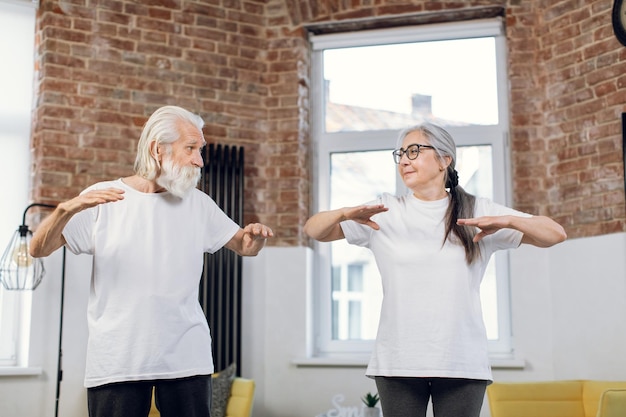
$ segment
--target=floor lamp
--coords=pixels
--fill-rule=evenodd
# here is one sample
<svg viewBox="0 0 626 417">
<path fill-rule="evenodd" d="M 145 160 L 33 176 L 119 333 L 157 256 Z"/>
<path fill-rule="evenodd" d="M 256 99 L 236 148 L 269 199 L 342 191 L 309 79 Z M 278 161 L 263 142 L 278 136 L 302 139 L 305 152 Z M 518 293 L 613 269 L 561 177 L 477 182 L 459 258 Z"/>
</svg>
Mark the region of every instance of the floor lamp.
<svg viewBox="0 0 626 417">
<path fill-rule="evenodd" d="M 28 210 L 34 207 L 53 209 L 57 206 L 39 203 L 34 203 L 27 206 L 23 214 L 22 223 L 14 234 L 0 261 L 0 281 L 5 290 L 15 290 L 20 291 L 35 290 L 42 280 L 45 274 L 45 270 L 42 258 L 31 258 L 29 251 L 32 233 L 26 224 L 26 217 Z M 62 341 L 63 319 L 65 275 L 66 255 L 66 248 L 63 246 L 62 261 L 61 290 L 59 340 L 57 363 L 57 375 L 55 409 L 55 416 L 58 416 L 58 409 L 60 393 L 60 385 L 62 378 Z"/>
</svg>

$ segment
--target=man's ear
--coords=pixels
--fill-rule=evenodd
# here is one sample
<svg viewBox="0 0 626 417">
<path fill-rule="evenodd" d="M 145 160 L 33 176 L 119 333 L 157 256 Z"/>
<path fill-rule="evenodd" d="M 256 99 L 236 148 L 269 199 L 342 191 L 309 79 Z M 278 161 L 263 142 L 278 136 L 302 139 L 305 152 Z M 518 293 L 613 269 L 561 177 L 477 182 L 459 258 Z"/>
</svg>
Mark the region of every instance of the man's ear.
<svg viewBox="0 0 626 417">
<path fill-rule="evenodd" d="M 158 162 L 160 162 L 162 158 L 162 147 L 156 142 L 158 141 L 152 141 L 150 144 L 150 153 L 154 159 Z"/>
</svg>

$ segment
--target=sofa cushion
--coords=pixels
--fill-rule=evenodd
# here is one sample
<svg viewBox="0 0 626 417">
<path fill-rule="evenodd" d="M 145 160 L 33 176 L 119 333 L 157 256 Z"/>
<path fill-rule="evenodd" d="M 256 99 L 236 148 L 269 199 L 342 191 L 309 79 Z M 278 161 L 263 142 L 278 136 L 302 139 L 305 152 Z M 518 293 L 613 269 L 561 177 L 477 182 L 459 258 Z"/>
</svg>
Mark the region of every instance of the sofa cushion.
<svg viewBox="0 0 626 417">
<path fill-rule="evenodd" d="M 626 390 L 609 389 L 603 392 L 600 401 L 597 417 L 622 417 L 626 416 Z"/>
<path fill-rule="evenodd" d="M 218 373 L 213 375 L 212 382 L 212 394 L 211 417 L 226 417 L 226 409 L 231 390 L 231 387 L 236 375 L 236 364 L 233 363 L 223 370 Z"/>
<path fill-rule="evenodd" d="M 585 416 L 590 417 L 596 417 L 599 406 L 600 399 L 604 391 L 611 389 L 626 389 L 626 381 L 605 381 L 587 380 L 583 382 L 583 396 L 582 398 L 585 411 Z"/>
<path fill-rule="evenodd" d="M 226 417 L 247 417 L 251 415 L 254 397 L 255 385 L 254 380 L 238 377 L 233 381 L 229 398 L 226 410 Z"/>
<path fill-rule="evenodd" d="M 585 417 L 584 411 L 581 400 L 582 392 L 582 381 L 556 381 L 554 382 L 512 383 L 492 383 L 487 389 L 491 413 L 493 417 L 548 417 L 560 416 L 575 417 Z"/>
</svg>

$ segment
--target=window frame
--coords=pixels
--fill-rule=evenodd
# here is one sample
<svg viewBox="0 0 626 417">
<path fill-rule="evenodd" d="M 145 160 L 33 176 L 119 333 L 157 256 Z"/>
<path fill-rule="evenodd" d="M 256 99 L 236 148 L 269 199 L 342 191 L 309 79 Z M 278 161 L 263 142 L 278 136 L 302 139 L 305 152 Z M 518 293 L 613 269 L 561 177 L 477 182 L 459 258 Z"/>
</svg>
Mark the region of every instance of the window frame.
<svg viewBox="0 0 626 417">
<path fill-rule="evenodd" d="M 10 149 L 5 151 L 10 156 L 8 165 L 2 164 L 11 172 L 13 180 L 6 191 L 7 195 L 4 219 L 0 228 L 0 253 L 3 253 L 17 227 L 20 223 L 24 209 L 28 203 L 28 191 L 30 170 L 30 142 L 32 98 L 29 93 L 30 107 L 26 109 L 12 102 L 11 111 L 4 113 L 0 104 L 0 119 L 5 121 L 0 136 L 4 139 L 6 133 L 7 143 L 3 144 Z M 0 284 L 0 367 L 13 368 L 28 368 L 30 340 L 32 297 L 32 291 L 8 291 Z M 11 16 L 20 16 L 13 21 L 20 21 L 24 16 L 24 24 L 30 27 L 19 27 L 17 31 L 9 34 L 14 38 L 32 42 L 31 49 L 21 47 L 17 48 L 8 47 L 4 52 L 10 57 L 6 59 L 13 63 L 12 70 L 18 65 L 21 73 L 30 73 L 30 88 L 20 90 L 31 93 L 34 73 L 34 60 L 36 12 L 39 3 L 27 0 L 0 0 L 0 9 L 12 12 Z M 4 78 L 14 83 L 23 81 L 3 72 Z M 25 40 L 24 35 L 33 28 L 29 38 Z M 12 142 L 12 140 L 19 136 L 19 144 Z M 30 67 L 26 69 L 20 65 L 27 65 Z M 18 113 L 14 112 L 16 108 L 20 109 Z M 2 30 L 16 29 L 11 27 Z M 13 56 L 14 52 L 20 56 Z"/>
<path fill-rule="evenodd" d="M 327 49 L 381 45 L 398 43 L 460 39 L 476 37 L 493 37 L 495 41 L 497 74 L 498 114 L 498 124 L 489 126 L 447 127 L 459 146 L 488 145 L 492 146 L 493 164 L 493 201 L 511 206 L 511 176 L 509 160 L 509 110 L 508 83 L 506 63 L 507 50 L 502 18 L 444 23 L 385 29 L 357 31 L 346 33 L 310 34 L 311 55 L 312 151 L 313 183 L 313 212 L 330 209 L 330 161 L 333 152 L 389 150 L 389 138 L 395 139 L 400 130 L 388 130 L 329 133 L 325 131 L 325 92 L 323 64 L 323 52 Z M 311 350 L 314 357 L 341 358 L 368 357 L 373 345 L 373 340 L 354 340 L 344 341 L 332 340 L 331 309 L 331 277 L 330 243 L 314 242 L 313 275 L 317 277 L 313 297 L 314 302 L 313 333 Z M 497 279 L 498 318 L 499 340 L 489 341 L 489 351 L 493 359 L 509 358 L 513 355 L 509 282 L 508 251 L 499 251 L 494 256 L 498 272 Z M 397 183 L 402 184 L 398 176 Z"/>
</svg>

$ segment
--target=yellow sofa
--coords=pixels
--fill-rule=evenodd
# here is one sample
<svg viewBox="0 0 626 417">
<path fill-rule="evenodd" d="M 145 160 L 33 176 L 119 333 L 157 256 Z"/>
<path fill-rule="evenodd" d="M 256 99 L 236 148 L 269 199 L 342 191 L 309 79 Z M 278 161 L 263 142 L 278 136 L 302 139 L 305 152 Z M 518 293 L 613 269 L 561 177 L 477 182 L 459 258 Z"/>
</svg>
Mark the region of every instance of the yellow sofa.
<svg viewBox="0 0 626 417">
<path fill-rule="evenodd" d="M 235 377 L 232 383 L 230 391 L 230 395 L 227 402 L 226 411 L 226 417 L 250 417 L 254 398 L 255 384 L 254 380 L 239 377 Z M 152 406 L 148 417 L 159 417 L 160 415 L 156 407 L 153 395 Z"/>
<path fill-rule="evenodd" d="M 567 380 L 565 381 L 502 383 L 495 382 L 488 386 L 487 391 L 489 405 L 492 417 L 612 417 L 617 416 L 626 417 L 624 409 L 619 414 L 619 407 L 626 407 L 626 381 Z"/>
<path fill-rule="evenodd" d="M 609 389 L 602 394 L 598 412 L 598 417 L 622 417 L 626 416 L 626 390 Z"/>
</svg>

